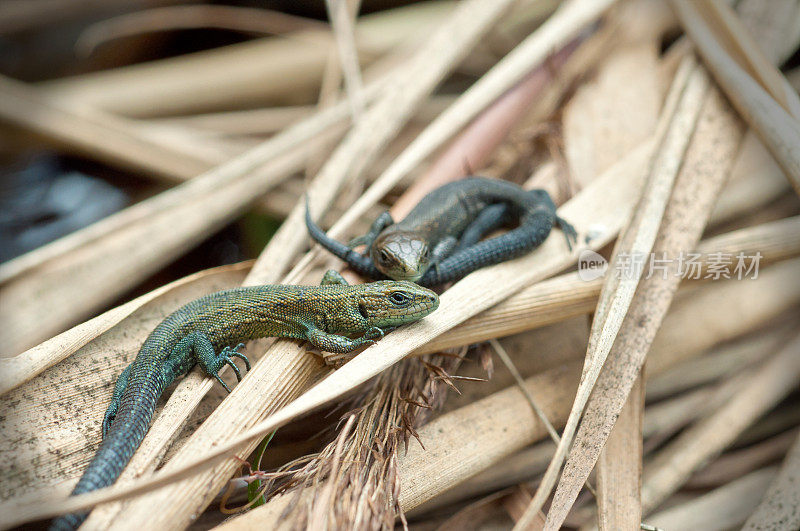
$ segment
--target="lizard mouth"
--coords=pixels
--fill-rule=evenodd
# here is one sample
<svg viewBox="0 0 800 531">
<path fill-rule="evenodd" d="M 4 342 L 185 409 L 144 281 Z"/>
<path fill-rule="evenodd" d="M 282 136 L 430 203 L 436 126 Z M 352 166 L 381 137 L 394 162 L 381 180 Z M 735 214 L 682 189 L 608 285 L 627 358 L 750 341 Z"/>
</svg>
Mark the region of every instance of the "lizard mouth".
<svg viewBox="0 0 800 531">
<path fill-rule="evenodd" d="M 405 266 L 407 267 L 398 268 L 399 270 L 394 273 L 393 277 L 397 280 L 403 280 L 408 281 L 415 282 L 422 278 L 423 274 L 419 269 L 412 267 Z"/>
</svg>

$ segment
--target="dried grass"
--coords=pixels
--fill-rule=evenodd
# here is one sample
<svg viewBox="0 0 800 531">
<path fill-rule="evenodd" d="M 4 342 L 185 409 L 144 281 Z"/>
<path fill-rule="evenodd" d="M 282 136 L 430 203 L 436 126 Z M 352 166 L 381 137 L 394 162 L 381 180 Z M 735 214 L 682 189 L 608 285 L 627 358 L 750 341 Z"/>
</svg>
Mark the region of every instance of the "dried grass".
<svg viewBox="0 0 800 531">
<path fill-rule="evenodd" d="M 294 98 L 303 93 L 310 95 L 316 92 L 333 42 L 330 31 L 317 31 L 296 33 L 292 38 L 265 38 L 189 55 L 49 82 L 42 87 L 59 100 L 78 106 L 100 109 L 128 116 L 144 117 L 165 116 L 271 105 Z M 451 16 L 454 4 L 450 2 L 429 1 L 401 9 L 364 17 L 357 29 L 359 39 L 372 56 L 392 50 L 411 40 L 420 40 Z"/>
<path fill-rule="evenodd" d="M 800 113 L 800 97 L 793 91 L 787 89 L 788 84 L 782 75 L 749 36 L 736 15 L 720 2 L 699 4 L 697 9 L 690 1 L 674 0 L 672 4 L 683 26 L 731 102 L 759 135 L 783 169 L 796 191 L 800 194 L 800 159 L 793 146 L 800 144 L 800 127 L 796 121 Z M 722 43 L 728 43 L 728 47 L 724 49 Z M 742 69 L 742 63 L 748 71 Z"/>
<path fill-rule="evenodd" d="M 722 407 L 703 418 L 660 452 L 645 470 L 645 479 L 642 486 L 642 502 L 646 512 L 656 507 L 689 476 L 691 472 L 728 445 L 753 421 L 768 411 L 793 389 L 800 374 L 800 361 L 797 354 L 800 348 L 800 340 L 795 338 L 777 352 L 769 357 L 752 373 L 736 382 L 737 386 L 731 397 Z"/>
</svg>

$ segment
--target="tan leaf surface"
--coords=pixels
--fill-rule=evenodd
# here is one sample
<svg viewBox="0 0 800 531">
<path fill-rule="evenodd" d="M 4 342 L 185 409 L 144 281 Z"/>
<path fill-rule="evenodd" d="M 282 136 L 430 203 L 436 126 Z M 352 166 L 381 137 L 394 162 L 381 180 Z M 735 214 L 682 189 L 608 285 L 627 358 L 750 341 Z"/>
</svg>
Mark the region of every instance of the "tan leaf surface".
<svg viewBox="0 0 800 531">
<path fill-rule="evenodd" d="M 784 528 L 785 529 L 797 528 L 800 524 L 800 491 L 797 487 L 800 470 L 800 438 L 798 438 L 786 456 L 777 476 L 770 484 L 759 505 L 748 519 L 743 528 L 748 531 Z"/>
</svg>

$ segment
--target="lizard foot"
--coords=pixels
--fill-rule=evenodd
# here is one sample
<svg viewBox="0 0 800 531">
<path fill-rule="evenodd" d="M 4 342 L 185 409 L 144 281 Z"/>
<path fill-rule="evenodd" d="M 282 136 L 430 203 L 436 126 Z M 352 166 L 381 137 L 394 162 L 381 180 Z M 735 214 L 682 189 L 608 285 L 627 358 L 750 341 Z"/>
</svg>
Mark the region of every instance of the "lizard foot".
<svg viewBox="0 0 800 531">
<path fill-rule="evenodd" d="M 556 218 L 556 222 L 561 229 L 565 236 L 568 247 L 571 252 L 573 248 L 573 244 L 577 244 L 577 232 L 573 226 L 565 220 L 557 216 Z"/>
<path fill-rule="evenodd" d="M 353 249 L 361 245 L 366 245 L 368 237 L 367 235 L 363 235 L 361 236 L 355 237 L 348 242 L 347 246 L 351 249 Z"/>
<path fill-rule="evenodd" d="M 233 361 L 234 357 L 242 359 L 245 364 L 246 370 L 250 371 L 250 363 L 246 356 L 238 352 L 238 349 L 243 348 L 245 344 L 241 343 L 234 347 L 226 347 L 218 354 L 217 361 L 218 369 L 213 374 L 214 377 L 230 394 L 231 390 L 229 387 L 221 378 L 217 372 L 226 364 L 230 366 L 234 372 L 238 381 L 242 381 L 242 375 L 239 369 Z"/>
<path fill-rule="evenodd" d="M 371 327 L 361 338 L 366 342 L 373 343 L 378 340 L 383 338 L 386 332 L 390 331 L 394 328 L 388 328 L 384 330 L 378 327 Z"/>
<path fill-rule="evenodd" d="M 246 370 L 249 371 L 251 367 L 248 358 L 243 354 L 237 351 L 240 349 L 245 347 L 244 343 L 240 343 L 234 347 L 226 347 L 220 352 L 220 357 L 237 357 L 243 360 L 245 364 Z"/>
</svg>

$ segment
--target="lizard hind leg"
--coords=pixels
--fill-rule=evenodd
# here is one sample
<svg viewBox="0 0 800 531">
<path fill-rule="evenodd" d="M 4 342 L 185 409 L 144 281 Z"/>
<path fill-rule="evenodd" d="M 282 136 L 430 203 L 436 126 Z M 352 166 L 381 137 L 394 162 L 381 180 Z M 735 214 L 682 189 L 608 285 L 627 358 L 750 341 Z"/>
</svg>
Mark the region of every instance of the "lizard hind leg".
<svg viewBox="0 0 800 531">
<path fill-rule="evenodd" d="M 490 205 L 483 209 L 467 227 L 461 235 L 457 246 L 451 250 L 451 254 L 465 250 L 474 245 L 489 233 L 501 227 L 512 220 L 512 212 L 508 205 L 504 203 L 498 203 Z"/>
<path fill-rule="evenodd" d="M 235 347 L 226 347 L 219 354 L 215 354 L 214 347 L 209 338 L 201 332 L 193 332 L 182 339 L 175 348 L 173 352 L 174 360 L 167 369 L 170 374 L 165 374 L 167 382 L 171 382 L 179 373 L 184 372 L 190 368 L 180 363 L 181 359 L 186 359 L 185 352 L 190 348 L 192 357 L 208 375 L 213 377 L 230 393 L 231 389 L 220 377 L 219 372 L 225 365 L 229 365 L 235 373 L 237 380 L 241 382 L 242 376 L 240 370 L 233 362 L 233 358 L 239 358 L 244 360 L 247 370 L 251 369 L 249 360 L 242 354 L 237 351 L 245 345 L 240 344 Z"/>
</svg>

